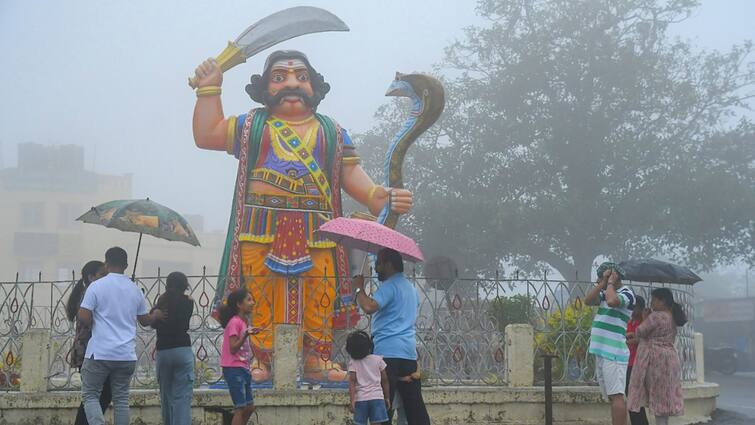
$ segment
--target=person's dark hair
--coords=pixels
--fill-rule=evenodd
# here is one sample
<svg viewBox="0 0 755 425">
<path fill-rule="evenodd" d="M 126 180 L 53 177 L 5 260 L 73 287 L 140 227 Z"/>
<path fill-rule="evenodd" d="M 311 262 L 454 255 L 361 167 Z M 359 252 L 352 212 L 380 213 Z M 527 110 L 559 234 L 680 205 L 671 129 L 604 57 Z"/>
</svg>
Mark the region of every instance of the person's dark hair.
<svg viewBox="0 0 755 425">
<path fill-rule="evenodd" d="M 360 360 L 366 357 L 367 355 L 372 354 L 374 346 L 371 338 L 365 331 L 354 331 L 347 337 L 346 346 L 346 350 L 352 359 L 356 360 Z"/>
<path fill-rule="evenodd" d="M 106 251 L 105 260 L 108 265 L 125 269 L 128 265 L 127 254 L 125 250 L 119 247 L 112 247 Z"/>
<path fill-rule="evenodd" d="M 182 294 L 188 289 L 189 285 L 187 277 L 184 273 L 176 271 L 171 273 L 167 276 L 166 283 L 166 291 L 176 293 Z"/>
<path fill-rule="evenodd" d="M 678 326 L 682 326 L 687 323 L 687 318 L 681 305 L 674 301 L 672 292 L 667 288 L 658 288 L 651 291 L 651 296 L 659 300 L 671 310 L 674 322 Z"/>
<path fill-rule="evenodd" d="M 313 97 L 303 96 L 306 103 L 315 110 L 324 97 L 330 90 L 330 85 L 325 81 L 323 76 L 317 72 L 311 65 L 307 57 L 304 53 L 294 50 L 280 50 L 272 53 L 266 61 L 262 75 L 256 74 L 251 76 L 250 82 L 245 89 L 248 94 L 253 101 L 263 104 L 269 108 L 274 106 L 274 102 L 268 92 L 268 82 L 270 73 L 273 65 L 280 60 L 293 59 L 300 59 L 306 66 L 310 75 L 310 81 L 313 91 Z"/>
<path fill-rule="evenodd" d="M 85 264 L 81 271 L 81 278 L 76 283 L 73 288 L 66 304 L 66 315 L 69 321 L 74 321 L 78 312 L 85 288 L 92 282 L 89 280 L 89 276 L 94 275 L 104 266 L 103 262 L 96 260 L 92 260 Z"/>
<path fill-rule="evenodd" d="M 238 304 L 244 300 L 248 296 L 248 291 L 244 288 L 240 288 L 229 294 L 224 304 L 219 308 L 219 322 L 224 329 L 233 316 L 237 315 L 239 311 Z"/>
<path fill-rule="evenodd" d="M 403 258 L 402 258 L 400 253 L 395 250 L 388 248 L 383 248 L 379 254 L 382 254 L 382 258 L 387 262 L 391 264 L 395 272 L 403 272 L 404 270 Z"/>
<path fill-rule="evenodd" d="M 185 293 L 189 286 L 187 276 L 183 273 L 175 271 L 169 274 L 166 280 L 166 292 L 159 297 L 154 307 L 170 313 L 171 311 L 175 311 L 176 308 L 183 299 L 187 299 L 188 297 Z M 153 328 L 157 329 L 161 322 L 152 323 Z"/>
<path fill-rule="evenodd" d="M 646 302 L 644 298 L 644 297 L 638 295 L 636 296 L 635 297 L 635 301 L 634 306 L 635 304 L 635 309 L 644 310 L 646 307 Z"/>
<path fill-rule="evenodd" d="M 646 306 L 646 302 L 644 298 L 642 296 L 636 295 L 634 301 L 634 306 L 632 312 L 632 316 L 634 317 L 636 315 L 641 315 L 644 310 L 645 310 Z"/>
</svg>

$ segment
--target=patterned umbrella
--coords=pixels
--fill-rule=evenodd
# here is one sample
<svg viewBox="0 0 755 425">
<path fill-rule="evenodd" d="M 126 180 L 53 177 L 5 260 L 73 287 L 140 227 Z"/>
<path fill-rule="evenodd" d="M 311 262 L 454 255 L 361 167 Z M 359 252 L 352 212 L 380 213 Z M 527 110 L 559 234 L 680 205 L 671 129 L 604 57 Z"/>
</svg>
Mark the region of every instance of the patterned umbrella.
<svg viewBox="0 0 755 425">
<path fill-rule="evenodd" d="M 142 234 L 146 233 L 153 236 L 171 241 L 180 241 L 196 246 L 200 245 L 196 235 L 187 222 L 182 216 L 171 209 L 148 199 L 141 200 L 116 200 L 104 203 L 95 207 L 81 216 L 77 220 L 85 223 L 96 224 L 127 232 L 140 233 L 136 257 L 134 263 L 134 278 L 141 242 Z"/>
<path fill-rule="evenodd" d="M 415 262 L 424 261 L 423 255 L 414 240 L 377 222 L 360 219 L 339 217 L 324 224 L 317 231 L 329 239 L 350 249 L 358 249 L 375 255 L 381 248 L 391 248 L 400 253 L 405 260 Z"/>
</svg>

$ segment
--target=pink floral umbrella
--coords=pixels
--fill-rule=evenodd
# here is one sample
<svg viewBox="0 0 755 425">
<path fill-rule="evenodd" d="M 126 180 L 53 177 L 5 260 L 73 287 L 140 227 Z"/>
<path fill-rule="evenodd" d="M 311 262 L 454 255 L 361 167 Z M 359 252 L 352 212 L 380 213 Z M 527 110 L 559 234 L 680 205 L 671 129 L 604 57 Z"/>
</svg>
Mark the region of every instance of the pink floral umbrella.
<svg viewBox="0 0 755 425">
<path fill-rule="evenodd" d="M 356 249 L 375 254 L 383 248 L 390 248 L 400 253 L 405 260 L 413 262 L 422 262 L 425 258 L 414 240 L 394 230 L 374 221 L 342 217 L 338 217 L 322 225 L 317 231 L 325 237 L 347 248 Z"/>
</svg>

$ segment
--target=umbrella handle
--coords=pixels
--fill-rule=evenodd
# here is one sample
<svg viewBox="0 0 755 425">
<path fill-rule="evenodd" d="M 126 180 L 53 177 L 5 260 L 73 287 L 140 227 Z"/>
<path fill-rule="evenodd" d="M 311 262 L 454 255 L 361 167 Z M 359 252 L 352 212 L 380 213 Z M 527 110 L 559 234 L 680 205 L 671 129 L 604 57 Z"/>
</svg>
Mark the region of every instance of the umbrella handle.
<svg viewBox="0 0 755 425">
<path fill-rule="evenodd" d="M 360 271 L 362 276 L 368 276 L 368 272 L 370 272 L 371 271 L 367 268 L 368 264 L 368 260 L 370 256 L 370 254 L 369 253 L 365 253 L 365 255 L 362 266 L 361 265 Z"/>
<path fill-rule="evenodd" d="M 136 282 L 135 281 L 136 266 L 137 266 L 142 238 L 143 233 L 139 233 L 139 239 L 133 268 L 132 277 L 132 281 Z"/>
</svg>

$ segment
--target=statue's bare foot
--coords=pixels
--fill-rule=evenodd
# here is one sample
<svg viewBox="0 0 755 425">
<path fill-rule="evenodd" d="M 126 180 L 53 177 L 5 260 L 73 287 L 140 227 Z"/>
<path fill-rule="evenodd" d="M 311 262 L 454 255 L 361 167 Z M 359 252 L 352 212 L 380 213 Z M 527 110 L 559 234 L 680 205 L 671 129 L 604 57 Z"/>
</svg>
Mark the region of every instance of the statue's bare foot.
<svg viewBox="0 0 755 425">
<path fill-rule="evenodd" d="M 269 381 L 271 378 L 270 374 L 269 367 L 263 363 L 255 359 L 250 365 L 250 369 L 252 380 L 257 383 Z"/>
<path fill-rule="evenodd" d="M 346 381 L 348 378 L 348 372 L 344 370 L 340 365 L 331 361 L 325 361 L 315 356 L 310 356 L 306 359 L 304 376 L 308 380 L 321 382 L 325 381 L 332 382 L 337 382 Z"/>
</svg>

